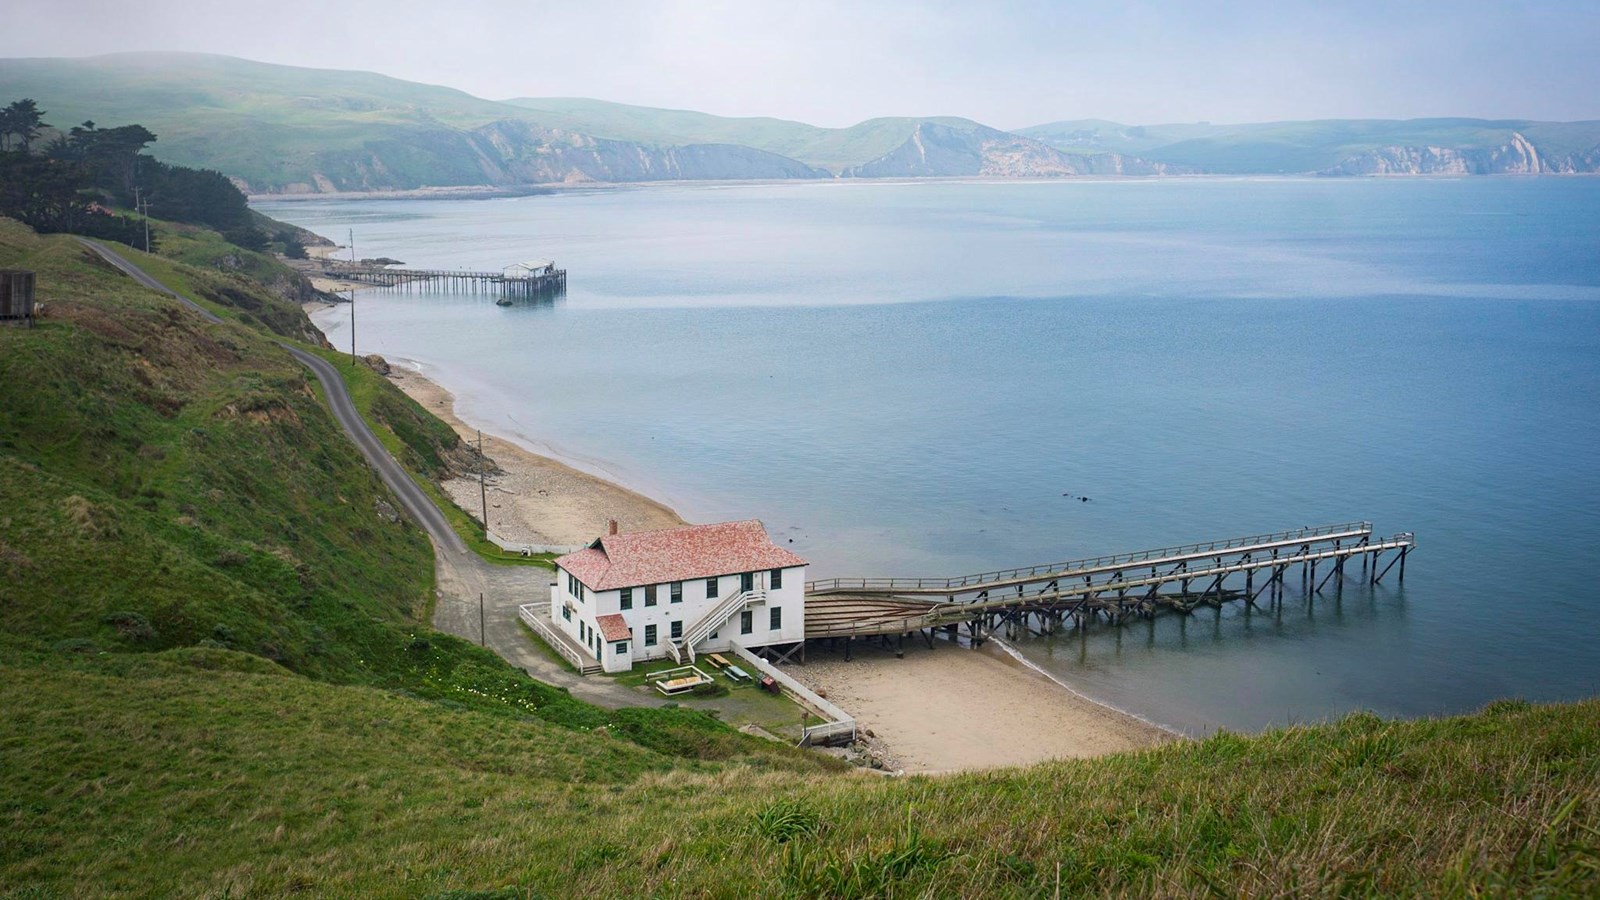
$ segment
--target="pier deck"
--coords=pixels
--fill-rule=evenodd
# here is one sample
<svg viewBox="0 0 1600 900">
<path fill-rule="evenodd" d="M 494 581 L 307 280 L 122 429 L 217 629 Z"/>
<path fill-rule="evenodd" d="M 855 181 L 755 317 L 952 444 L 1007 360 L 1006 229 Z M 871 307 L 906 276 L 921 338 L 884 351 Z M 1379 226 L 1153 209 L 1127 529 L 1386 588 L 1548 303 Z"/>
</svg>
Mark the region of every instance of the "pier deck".
<svg viewBox="0 0 1600 900">
<path fill-rule="evenodd" d="M 307 270 L 323 277 L 377 286 L 425 291 L 484 292 L 497 294 L 504 298 L 539 298 L 563 294 L 566 290 L 567 272 L 552 265 L 536 270 L 522 270 L 512 267 L 499 272 L 485 271 L 415 269 L 355 263 L 327 259 L 315 261 Z"/>
<path fill-rule="evenodd" d="M 1297 566 L 1305 593 L 1317 593 L 1332 580 L 1341 589 L 1351 560 L 1360 557 L 1360 577 L 1376 584 L 1396 565 L 1403 582 L 1405 558 L 1416 542 L 1410 532 L 1384 537 L 1375 536 L 1370 522 L 1353 522 L 949 578 L 840 578 L 807 583 L 806 639 L 910 635 L 966 626 L 973 641 L 1001 626 L 1049 634 L 1068 622 L 1079 627 L 1098 617 L 1117 624 L 1132 616 L 1149 617 L 1164 609 L 1187 613 L 1200 606 L 1239 600 L 1255 607 L 1264 593 L 1269 601 L 1281 601 L 1287 574 Z M 1328 563 L 1320 582 L 1316 571 L 1321 563 Z"/>
</svg>

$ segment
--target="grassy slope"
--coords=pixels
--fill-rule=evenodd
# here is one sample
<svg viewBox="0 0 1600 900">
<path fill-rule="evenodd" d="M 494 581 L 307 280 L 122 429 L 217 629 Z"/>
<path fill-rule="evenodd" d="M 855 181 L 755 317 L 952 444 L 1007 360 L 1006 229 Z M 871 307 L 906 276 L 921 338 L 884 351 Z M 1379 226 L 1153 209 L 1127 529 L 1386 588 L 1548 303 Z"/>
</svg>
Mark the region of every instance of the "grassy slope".
<svg viewBox="0 0 1600 900">
<path fill-rule="evenodd" d="M 468 547 L 490 562 L 507 565 L 529 565 L 552 569 L 553 554 L 542 554 L 529 557 L 507 553 L 486 539 L 479 521 L 462 509 L 438 486 L 439 481 L 475 470 L 476 456 L 468 464 L 470 449 L 466 448 L 457 433 L 365 363 L 351 364 L 349 354 L 323 348 L 309 347 L 335 364 L 357 408 L 387 450 L 408 469 L 416 483 L 430 496 Z"/>
<path fill-rule="evenodd" d="M 1298 728 L 1247 739 L 1230 735 L 1107 759 L 955 777 L 896 780 L 677 764 L 601 733 L 569 734 L 542 725 L 241 669 L 233 654 L 184 652 L 175 658 L 145 657 L 51 669 L 4 666 L 0 702 L 19 713 L 0 719 L 0 886 L 145 895 L 351 893 L 423 896 L 447 890 L 520 889 L 510 896 L 1050 896 L 1101 893 L 1461 894 L 1470 889 L 1573 896 L 1593 887 L 1600 862 L 1600 702 L 1547 708 L 1503 703 L 1474 718 L 1392 724 L 1359 715 L 1329 728 Z"/>
<path fill-rule="evenodd" d="M 378 686 L 505 714 L 532 715 L 569 727 L 588 728 L 606 722 L 609 715 L 528 678 L 480 648 L 430 631 L 420 618 L 432 593 L 432 550 L 418 529 L 381 511 L 397 505 L 326 412 L 306 372 L 246 319 L 257 315 L 215 303 L 214 308 L 235 322 L 214 327 L 95 261 L 70 237 L 37 238 L 20 226 L 0 219 L 0 264 L 37 270 L 46 313 L 38 328 L 0 328 L 0 584 L 0 653 L 44 666 L 66 654 L 145 653 L 199 645 L 233 648 L 274 660 L 296 673 L 336 683 Z M 698 716 L 651 709 L 629 733 L 635 740 L 668 752 L 721 757 L 764 756 L 769 749 Z M 217 274 L 156 257 L 140 261 L 179 288 L 207 285 Z"/>
</svg>

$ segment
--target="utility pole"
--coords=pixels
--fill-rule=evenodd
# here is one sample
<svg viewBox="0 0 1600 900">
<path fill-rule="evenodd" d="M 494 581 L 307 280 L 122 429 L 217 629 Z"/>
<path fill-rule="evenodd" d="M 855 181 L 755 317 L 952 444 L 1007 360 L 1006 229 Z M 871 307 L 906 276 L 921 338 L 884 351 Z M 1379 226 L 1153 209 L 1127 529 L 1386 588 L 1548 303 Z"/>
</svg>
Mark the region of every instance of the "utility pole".
<svg viewBox="0 0 1600 900">
<path fill-rule="evenodd" d="M 483 457 L 481 428 L 477 432 L 478 456 L 477 460 L 480 478 L 480 497 L 482 517 L 486 540 L 488 539 L 489 527 L 487 516 L 484 455 Z"/>
<path fill-rule="evenodd" d="M 141 190 L 140 186 L 135 186 L 135 210 L 141 214 L 143 222 L 144 238 L 144 249 L 146 253 L 150 254 L 150 237 L 148 221 L 148 198 L 141 197 Z"/>
<path fill-rule="evenodd" d="M 484 596 L 480 591 L 480 646 L 486 646 L 486 634 L 484 605 Z"/>
<path fill-rule="evenodd" d="M 350 303 L 351 359 L 352 369 L 356 364 L 356 352 L 355 289 L 352 283 L 350 290 Z M 349 240 L 352 268 L 353 270 L 356 262 L 354 246 L 353 229 L 349 230 Z M 352 270 L 352 279 L 355 274 Z"/>
</svg>

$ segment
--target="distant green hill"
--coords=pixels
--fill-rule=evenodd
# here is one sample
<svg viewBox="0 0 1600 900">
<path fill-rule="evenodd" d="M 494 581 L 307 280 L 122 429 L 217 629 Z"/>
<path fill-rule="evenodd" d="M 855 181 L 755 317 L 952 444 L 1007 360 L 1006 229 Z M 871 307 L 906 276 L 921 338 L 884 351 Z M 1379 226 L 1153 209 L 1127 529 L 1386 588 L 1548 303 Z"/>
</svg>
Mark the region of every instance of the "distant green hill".
<svg viewBox="0 0 1600 900">
<path fill-rule="evenodd" d="M 543 124 L 607 138 L 658 144 L 728 143 L 753 147 L 834 171 L 870 162 L 895 150 L 923 123 L 933 123 L 960 131 L 970 131 L 982 126 L 978 123 L 958 117 L 899 117 L 875 118 L 844 128 L 827 128 L 769 117 L 731 118 L 690 111 L 661 109 L 578 98 L 516 98 L 505 103 L 530 111 Z"/>
<path fill-rule="evenodd" d="M 304 192 L 388 190 L 443 186 L 534 184 L 567 181 L 639 181 L 688 178 L 811 178 L 827 174 L 787 158 L 751 147 L 686 145 L 683 141 L 654 141 L 648 148 L 545 125 L 529 110 L 477 98 L 454 89 L 412 83 L 370 73 L 297 68 L 204 54 L 136 53 L 77 59 L 0 59 L 0 83 L 7 94 L 36 99 L 52 125 L 64 128 L 89 118 L 103 125 L 138 121 L 160 135 L 154 154 L 171 163 L 218 169 L 258 192 Z"/>
<path fill-rule="evenodd" d="M 497 103 L 446 87 L 413 83 L 372 73 L 297 68 L 204 54 L 140 53 L 85 58 L 0 60 L 0 100 L 36 98 L 51 124 L 65 128 L 89 118 L 104 126 L 138 121 L 158 133 L 157 158 L 183 165 L 218 169 L 259 193 L 376 191 L 487 185 L 506 188 L 550 183 L 679 180 L 937 176 L 1036 177 L 1090 174 L 1458 174 L 1600 172 L 1600 122 L 1559 123 L 1462 119 L 1338 120 L 1231 125 L 1183 124 L 1132 126 L 1097 119 L 1056 122 L 1007 133 L 958 117 L 886 117 L 836 129 L 765 117 L 735 118 L 574 98 L 520 98 Z"/>
<path fill-rule="evenodd" d="M 1100 120 L 1065 121 L 1019 129 L 1017 133 L 1043 141 L 1059 149 L 1075 152 L 1106 151 L 1137 155 L 1152 161 L 1192 167 L 1217 174 L 1272 174 L 1334 172 L 1349 161 L 1398 148 L 1424 151 L 1432 147 L 1461 159 L 1471 168 L 1510 171 L 1519 158 L 1492 156 L 1498 149 L 1515 146 L 1517 134 L 1531 144 L 1543 165 L 1539 171 L 1594 171 L 1600 158 L 1600 122 L 1549 123 L 1520 120 L 1497 121 L 1457 118 L 1404 120 L 1334 120 L 1225 125 L 1204 123 L 1131 126 Z"/>
</svg>

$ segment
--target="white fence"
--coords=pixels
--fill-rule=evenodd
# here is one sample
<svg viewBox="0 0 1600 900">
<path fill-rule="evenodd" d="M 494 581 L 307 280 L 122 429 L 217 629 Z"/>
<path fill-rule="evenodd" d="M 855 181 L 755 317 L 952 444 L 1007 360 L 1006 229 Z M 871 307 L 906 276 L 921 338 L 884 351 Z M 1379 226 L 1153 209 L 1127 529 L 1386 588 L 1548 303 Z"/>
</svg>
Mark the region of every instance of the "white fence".
<svg viewBox="0 0 1600 900">
<path fill-rule="evenodd" d="M 490 531 L 485 533 L 487 539 L 505 552 L 516 553 L 526 556 L 541 554 L 555 554 L 560 555 L 573 552 L 582 549 L 585 545 L 558 545 L 528 544 L 509 541 Z"/>
<path fill-rule="evenodd" d="M 538 611 L 540 607 L 536 604 L 519 605 L 519 618 L 526 624 L 553 649 L 575 667 L 581 676 L 600 671 L 602 667 L 595 661 L 586 659 L 568 642 L 560 637 Z"/>
<path fill-rule="evenodd" d="M 797 702 L 828 721 L 804 729 L 801 745 L 815 745 L 854 740 L 856 732 L 856 721 L 842 710 L 764 660 L 742 647 L 733 644 L 731 651 L 761 672 L 774 678 Z"/>
</svg>

